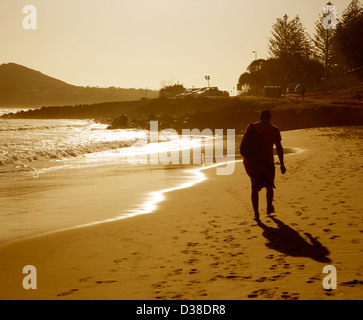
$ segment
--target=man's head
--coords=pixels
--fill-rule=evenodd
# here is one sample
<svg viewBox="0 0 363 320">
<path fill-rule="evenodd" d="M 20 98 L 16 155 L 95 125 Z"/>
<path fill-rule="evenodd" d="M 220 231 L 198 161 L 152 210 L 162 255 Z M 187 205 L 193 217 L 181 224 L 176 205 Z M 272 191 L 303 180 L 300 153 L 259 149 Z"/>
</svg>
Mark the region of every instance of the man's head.
<svg viewBox="0 0 363 320">
<path fill-rule="evenodd" d="M 271 111 L 266 109 L 267 110 L 263 110 L 260 114 L 260 120 L 263 121 L 270 121 L 272 116 L 271 113 Z"/>
</svg>

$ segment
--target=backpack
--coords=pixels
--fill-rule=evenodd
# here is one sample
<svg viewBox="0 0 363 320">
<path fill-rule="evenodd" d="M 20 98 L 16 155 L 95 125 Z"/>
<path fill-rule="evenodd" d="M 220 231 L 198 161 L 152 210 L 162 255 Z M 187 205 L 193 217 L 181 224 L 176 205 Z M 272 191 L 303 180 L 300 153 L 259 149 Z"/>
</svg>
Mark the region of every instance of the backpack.
<svg viewBox="0 0 363 320">
<path fill-rule="evenodd" d="M 250 124 L 247 128 L 243 136 L 240 147 L 240 154 L 244 157 L 252 159 L 256 161 L 260 161 L 263 159 L 262 150 L 262 144 L 261 139 L 253 124 Z"/>
</svg>

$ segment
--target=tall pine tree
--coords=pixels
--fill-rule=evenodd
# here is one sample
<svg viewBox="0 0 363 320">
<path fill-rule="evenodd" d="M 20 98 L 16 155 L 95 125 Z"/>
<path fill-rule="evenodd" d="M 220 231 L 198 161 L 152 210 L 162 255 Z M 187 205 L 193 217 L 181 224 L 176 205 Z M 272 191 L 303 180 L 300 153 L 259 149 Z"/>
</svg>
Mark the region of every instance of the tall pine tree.
<svg viewBox="0 0 363 320">
<path fill-rule="evenodd" d="M 311 40 L 309 36 L 305 31 L 298 15 L 294 19 L 290 20 L 286 14 L 282 18 L 278 18 L 276 23 L 273 25 L 272 36 L 269 40 L 269 51 L 272 58 L 281 59 L 287 61 L 292 61 L 300 59 L 310 59 L 312 52 Z"/>
<path fill-rule="evenodd" d="M 325 71 L 325 87 L 327 87 L 327 83 L 332 67 L 336 67 L 339 62 L 339 56 L 337 52 L 336 43 L 336 21 L 331 21 L 332 19 L 336 20 L 336 17 L 331 18 L 332 14 L 336 15 L 336 10 L 334 6 L 331 2 L 328 2 L 323 13 L 319 15 L 319 19 L 315 22 L 315 32 L 313 41 L 315 46 L 315 57 L 324 65 Z"/>
<path fill-rule="evenodd" d="M 312 42 L 309 36 L 306 32 L 300 20 L 299 16 L 297 16 L 293 19 L 289 20 L 289 17 L 285 14 L 282 18 L 278 18 L 276 23 L 272 26 L 272 36 L 269 40 L 269 52 L 272 58 L 280 60 L 286 66 L 288 71 L 285 77 L 285 82 L 283 85 L 283 89 L 285 89 L 294 73 L 298 72 L 302 65 L 312 58 Z"/>
<path fill-rule="evenodd" d="M 358 0 L 353 0 L 348 6 L 343 13 L 343 17 L 339 22 L 337 26 L 336 35 L 337 43 L 338 47 L 345 58 L 348 68 L 357 70 L 359 75 L 363 80 L 363 8 Z"/>
</svg>

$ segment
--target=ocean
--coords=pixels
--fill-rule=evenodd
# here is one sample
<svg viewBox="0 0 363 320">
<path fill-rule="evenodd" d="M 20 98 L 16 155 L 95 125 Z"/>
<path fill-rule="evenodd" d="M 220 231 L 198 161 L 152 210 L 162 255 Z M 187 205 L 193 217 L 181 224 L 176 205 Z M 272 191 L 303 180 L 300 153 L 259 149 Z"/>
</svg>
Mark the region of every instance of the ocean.
<svg viewBox="0 0 363 320">
<path fill-rule="evenodd" d="M 168 191 L 190 186 L 204 180 L 205 176 L 200 169 L 208 167 L 202 163 L 193 165 L 185 164 L 150 164 L 150 161 L 143 162 L 154 154 L 165 155 L 198 146 L 201 142 L 197 140 L 182 140 L 172 132 L 163 136 L 157 143 L 143 143 L 149 139 L 149 131 L 137 129 L 126 129 L 108 130 L 107 125 L 97 123 L 91 120 L 48 120 L 6 119 L 2 118 L 0 124 L 0 242 L 8 241 L 55 231 L 125 218 L 153 212 Z M 213 138 L 207 137 L 203 145 L 213 144 Z M 0 115 L 10 111 L 0 109 Z"/>
</svg>

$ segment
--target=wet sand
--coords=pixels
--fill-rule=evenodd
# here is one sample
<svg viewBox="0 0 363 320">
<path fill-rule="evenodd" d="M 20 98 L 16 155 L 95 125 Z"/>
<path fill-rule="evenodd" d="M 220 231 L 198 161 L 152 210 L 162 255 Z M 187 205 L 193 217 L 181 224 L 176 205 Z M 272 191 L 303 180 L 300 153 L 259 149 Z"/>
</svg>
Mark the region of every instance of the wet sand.
<svg viewBox="0 0 363 320">
<path fill-rule="evenodd" d="M 229 176 L 216 176 L 214 168 L 202 172 L 208 179 L 189 188 L 173 191 L 165 194 L 165 199 L 153 213 L 123 220 L 59 232 L 7 243 L 0 246 L 0 299 L 246 299 L 361 299 L 363 292 L 363 227 L 361 191 L 363 186 L 362 173 L 362 127 L 308 129 L 283 132 L 283 147 L 302 148 L 304 152 L 286 156 L 287 173 L 282 176 L 277 170 L 276 175 L 275 205 L 276 213 L 271 217 L 265 216 L 265 192 L 260 192 L 261 222 L 254 221 L 250 200 L 250 183 L 241 162 L 237 162 L 235 173 Z M 21 272 L 25 265 L 34 265 L 37 269 L 37 290 L 26 290 L 21 286 L 25 275 Z M 337 289 L 328 291 L 323 288 L 322 281 L 325 276 L 322 269 L 327 265 L 334 265 L 337 271 Z"/>
</svg>

